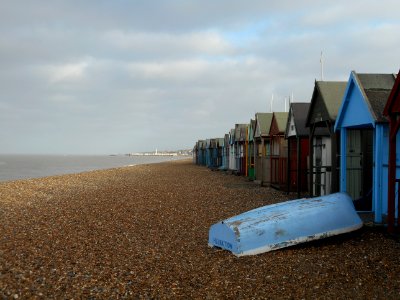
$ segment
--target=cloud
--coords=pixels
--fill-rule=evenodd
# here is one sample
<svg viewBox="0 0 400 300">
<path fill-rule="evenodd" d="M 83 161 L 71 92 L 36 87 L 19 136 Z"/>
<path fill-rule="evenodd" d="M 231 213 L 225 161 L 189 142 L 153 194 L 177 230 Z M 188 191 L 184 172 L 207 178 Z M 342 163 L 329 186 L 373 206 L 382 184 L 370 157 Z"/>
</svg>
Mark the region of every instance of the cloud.
<svg viewBox="0 0 400 300">
<path fill-rule="evenodd" d="M 5 1 L 0 12 L 0 106 L 3 116 L 0 120 L 0 139 L 6 142 L 0 152 L 115 153 L 191 147 L 196 139 L 221 136 L 237 123 L 248 122 L 257 111 L 268 111 L 272 94 L 274 98 L 274 110 L 284 110 L 284 99 L 293 93 L 296 101 L 310 101 L 314 80 L 320 77 L 320 52 L 324 53 L 324 74 L 326 80 L 347 80 L 352 69 L 362 72 L 397 72 L 400 62 L 397 51 L 400 41 L 396 38 L 400 25 L 396 14 L 399 7 L 396 1 L 337 1 L 330 3 L 315 1 L 184 1 L 180 0 L 162 1 L 26 1 Z"/>
<path fill-rule="evenodd" d="M 105 32 L 103 37 L 105 45 L 118 51 L 132 53 L 131 58 L 136 56 L 147 58 L 155 58 L 160 59 L 160 48 L 163 52 L 163 59 L 174 57 L 179 57 L 188 55 L 225 55 L 232 51 L 232 47 L 216 32 L 209 31 L 180 34 L 165 33 L 133 32 L 128 32 L 117 30 Z"/>
</svg>

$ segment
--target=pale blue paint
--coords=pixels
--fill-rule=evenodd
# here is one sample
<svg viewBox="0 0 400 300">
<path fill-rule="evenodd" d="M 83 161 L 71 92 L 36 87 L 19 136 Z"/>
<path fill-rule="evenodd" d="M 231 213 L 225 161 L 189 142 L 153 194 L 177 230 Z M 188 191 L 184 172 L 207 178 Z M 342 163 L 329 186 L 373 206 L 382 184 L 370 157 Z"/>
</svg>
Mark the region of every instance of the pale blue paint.
<svg viewBox="0 0 400 300">
<path fill-rule="evenodd" d="M 354 73 L 352 72 L 349 79 L 344 95 L 340 109 L 336 120 L 334 129 L 336 131 L 343 127 L 350 128 L 355 128 L 372 126 L 375 127 L 375 121 L 371 114 L 371 112 L 368 103 L 364 100 L 364 95 L 354 77 Z"/>
<path fill-rule="evenodd" d="M 381 189 L 382 185 L 382 163 L 383 147 L 380 147 L 383 143 L 382 137 L 383 127 L 378 125 L 375 130 L 374 135 L 375 135 L 374 148 L 373 146 L 374 152 L 374 164 L 373 187 L 373 201 L 375 209 L 375 214 L 374 221 L 377 223 L 382 223 L 382 215 L 383 211 L 387 212 L 388 210 L 383 210 Z"/>
<path fill-rule="evenodd" d="M 229 152 L 226 150 L 229 149 L 229 144 L 226 144 L 224 139 L 224 141 L 222 145 L 221 144 L 222 150 L 222 163 L 220 167 L 221 170 L 226 170 L 228 169 L 228 165 L 229 155 L 228 157 Z"/>
<path fill-rule="evenodd" d="M 347 171 L 347 160 L 345 155 L 341 155 L 340 158 L 340 192 L 346 192 L 347 190 L 346 169 Z M 340 131 L 340 153 L 346 153 L 347 145 L 347 131 L 343 126 Z"/>
<path fill-rule="evenodd" d="M 244 213 L 222 221 L 212 225 L 209 231 L 209 245 L 213 247 L 217 247 L 228 250 L 238 256 L 249 255 L 253 255 L 278 249 L 305 242 L 352 231 L 360 228 L 363 224 L 355 210 L 352 200 L 346 193 L 337 193 L 335 194 L 307 199 L 299 199 L 271 205 L 264 206 Z"/>
<path fill-rule="evenodd" d="M 345 192 L 347 187 L 346 182 L 347 172 L 346 168 L 347 140 L 345 136 L 347 129 L 354 128 L 363 129 L 374 128 L 373 139 L 373 182 L 372 191 L 373 195 L 372 202 L 372 212 L 374 212 L 374 221 L 377 223 L 382 223 L 382 215 L 387 215 L 388 175 L 388 149 L 389 145 L 388 134 L 388 123 L 379 123 L 375 120 L 368 103 L 365 99 L 365 95 L 357 82 L 355 73 L 351 72 L 350 76 L 339 112 L 335 124 L 335 130 L 340 130 L 341 134 L 340 179 L 340 191 Z M 398 140 L 397 145 L 400 146 L 400 140 Z M 397 157 L 400 155 L 398 152 Z"/>
</svg>

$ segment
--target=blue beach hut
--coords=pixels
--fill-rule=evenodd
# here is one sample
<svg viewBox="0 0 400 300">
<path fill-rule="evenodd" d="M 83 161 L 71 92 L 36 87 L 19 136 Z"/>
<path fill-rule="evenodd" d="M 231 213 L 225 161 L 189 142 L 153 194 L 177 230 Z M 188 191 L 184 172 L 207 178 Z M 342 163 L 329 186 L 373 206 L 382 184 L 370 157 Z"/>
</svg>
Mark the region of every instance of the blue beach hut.
<svg viewBox="0 0 400 300">
<path fill-rule="evenodd" d="M 220 167 L 218 166 L 219 160 L 218 155 L 219 155 L 218 151 L 217 138 L 211 138 L 206 140 L 206 166 L 209 168 L 214 169 Z"/>
<path fill-rule="evenodd" d="M 216 157 L 215 164 L 215 168 L 220 169 L 223 163 L 224 142 L 224 138 L 216 138 L 215 141 L 215 152 Z"/>
<path fill-rule="evenodd" d="M 205 165 L 205 145 L 206 141 L 204 140 L 200 140 L 198 141 L 197 154 L 198 158 L 197 159 L 197 164 L 200 165 Z"/>
<path fill-rule="evenodd" d="M 210 168 L 212 159 L 211 139 L 206 139 L 205 148 L 205 165 Z"/>
<path fill-rule="evenodd" d="M 229 134 L 225 134 L 224 136 L 222 148 L 222 163 L 220 169 L 223 170 L 227 170 L 229 167 L 229 153 L 230 149 L 229 144 Z"/>
<path fill-rule="evenodd" d="M 387 215 L 388 175 L 388 122 L 383 115 L 383 110 L 395 81 L 395 76 L 391 74 L 362 74 L 352 71 L 349 78 L 335 125 L 335 131 L 340 132 L 340 191 L 349 193 L 353 199 L 356 209 L 360 211 L 370 211 L 374 213 L 374 221 L 382 224 L 382 215 Z"/>
</svg>

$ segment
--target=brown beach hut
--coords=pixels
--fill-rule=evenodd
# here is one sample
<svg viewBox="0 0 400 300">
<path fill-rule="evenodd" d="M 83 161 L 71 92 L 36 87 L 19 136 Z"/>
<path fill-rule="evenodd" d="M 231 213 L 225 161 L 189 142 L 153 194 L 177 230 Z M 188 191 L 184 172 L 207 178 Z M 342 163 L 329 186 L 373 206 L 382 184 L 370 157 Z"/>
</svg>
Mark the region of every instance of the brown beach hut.
<svg viewBox="0 0 400 300">
<path fill-rule="evenodd" d="M 269 135 L 270 135 L 271 145 L 270 165 L 271 169 L 271 186 L 278 189 L 282 189 L 286 186 L 287 174 L 287 141 L 285 138 L 285 134 L 288 116 L 288 112 L 274 112 L 271 123 Z"/>
<path fill-rule="evenodd" d="M 263 185 L 268 186 L 270 183 L 270 158 L 269 160 L 270 152 L 270 139 L 269 134 L 272 118 L 273 113 L 256 113 L 255 116 L 254 146 L 255 156 L 255 175 L 256 181 Z"/>
</svg>

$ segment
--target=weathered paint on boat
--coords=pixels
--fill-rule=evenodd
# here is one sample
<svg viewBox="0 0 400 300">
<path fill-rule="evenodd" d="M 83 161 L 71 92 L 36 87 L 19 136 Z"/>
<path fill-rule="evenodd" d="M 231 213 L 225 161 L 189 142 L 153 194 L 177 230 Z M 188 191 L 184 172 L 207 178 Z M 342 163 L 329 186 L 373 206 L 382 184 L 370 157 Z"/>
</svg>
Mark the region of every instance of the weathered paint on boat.
<svg viewBox="0 0 400 300">
<path fill-rule="evenodd" d="M 306 242 L 353 231 L 362 227 L 362 221 L 356 212 L 351 198 L 345 193 L 336 193 L 330 195 L 306 199 L 299 199 L 261 207 L 219 222 L 211 226 L 209 233 L 209 246 L 222 248 L 230 251 L 237 256 L 254 255 Z"/>
</svg>

